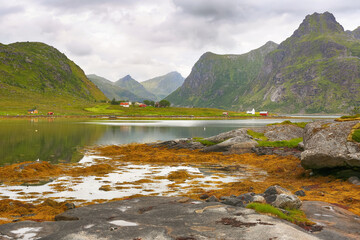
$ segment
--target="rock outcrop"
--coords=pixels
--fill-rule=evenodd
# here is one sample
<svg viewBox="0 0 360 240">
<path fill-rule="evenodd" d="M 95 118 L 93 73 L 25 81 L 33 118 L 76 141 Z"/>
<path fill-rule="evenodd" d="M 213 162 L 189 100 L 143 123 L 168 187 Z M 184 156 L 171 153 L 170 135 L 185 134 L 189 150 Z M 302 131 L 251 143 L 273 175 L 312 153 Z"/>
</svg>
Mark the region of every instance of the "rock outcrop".
<svg viewBox="0 0 360 240">
<path fill-rule="evenodd" d="M 345 167 L 349 168 L 354 167 L 360 167 L 360 144 L 354 141 L 352 141 L 348 138 L 353 127 L 360 122 L 360 121 L 337 122 L 321 121 L 310 123 L 305 127 L 304 140 L 304 145 L 305 151 L 301 153 L 301 165 L 306 169 L 315 169 L 328 168 Z"/>
<path fill-rule="evenodd" d="M 116 240 L 121 239 L 140 239 L 145 240 L 162 239 L 167 240 L 180 239 L 222 239 L 235 240 L 239 239 L 250 240 L 256 239 L 299 240 L 314 240 L 319 238 L 288 222 L 270 216 L 258 214 L 254 210 L 225 205 L 217 202 L 209 202 L 195 201 L 188 198 L 178 197 L 146 197 L 128 200 L 111 202 L 103 204 L 98 204 L 69 210 L 65 213 L 75 221 L 37 222 L 27 221 L 0 225 L 0 239 L 49 239 L 53 240 L 92 239 Z"/>
</svg>

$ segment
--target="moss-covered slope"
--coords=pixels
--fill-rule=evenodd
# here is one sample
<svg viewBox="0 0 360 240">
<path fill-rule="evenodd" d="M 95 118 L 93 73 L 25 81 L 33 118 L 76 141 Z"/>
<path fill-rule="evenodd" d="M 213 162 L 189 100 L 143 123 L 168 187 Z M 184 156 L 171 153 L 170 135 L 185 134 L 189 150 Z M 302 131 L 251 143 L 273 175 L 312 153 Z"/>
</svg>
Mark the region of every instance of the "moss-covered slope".
<svg viewBox="0 0 360 240">
<path fill-rule="evenodd" d="M 40 102 L 52 101 L 55 105 L 60 98 L 62 103 L 87 102 L 93 102 L 107 99 L 104 95 L 92 82 L 88 80 L 82 69 L 55 48 L 39 42 L 19 42 L 7 45 L 0 44 L 0 99 L 3 101 L 11 101 L 13 104 L 17 102 L 21 105 L 35 105 Z"/>
<path fill-rule="evenodd" d="M 251 85 L 252 93 L 240 100 L 245 104 L 264 109 L 283 112 L 330 113 L 338 113 L 345 112 L 352 107 L 360 104 L 360 41 L 350 34 L 346 33 L 342 27 L 331 13 L 326 12 L 322 14 L 315 13 L 307 16 L 293 35 L 280 44 L 278 48 L 267 56 L 259 76 Z"/>
<path fill-rule="evenodd" d="M 190 74 L 185 80 L 184 84 L 165 99 L 176 105 L 201 107 L 234 108 L 238 108 L 239 98 L 250 93 L 249 85 L 257 76 L 262 66 L 264 58 L 267 54 L 276 48 L 277 44 L 269 42 L 263 46 L 246 54 L 238 55 L 219 55 L 208 52 L 201 56 L 193 68 Z"/>
</svg>

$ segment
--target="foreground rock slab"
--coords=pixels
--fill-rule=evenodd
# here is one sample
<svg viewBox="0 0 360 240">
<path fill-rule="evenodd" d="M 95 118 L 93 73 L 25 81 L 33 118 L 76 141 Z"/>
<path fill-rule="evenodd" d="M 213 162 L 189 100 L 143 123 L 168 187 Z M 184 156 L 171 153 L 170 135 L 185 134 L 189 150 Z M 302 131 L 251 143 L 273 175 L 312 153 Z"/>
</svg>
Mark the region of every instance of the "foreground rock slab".
<svg viewBox="0 0 360 240">
<path fill-rule="evenodd" d="M 350 168 L 355 167 L 360 167 L 360 143 L 353 142 L 348 140 L 348 137 L 353 127 L 360 122 L 360 121 L 338 122 L 317 121 L 306 125 L 304 136 L 304 145 L 305 151 L 301 153 L 301 165 L 306 169 L 318 169 L 325 168 L 346 167 Z"/>
<path fill-rule="evenodd" d="M 323 227 L 321 231 L 314 232 L 314 235 L 322 239 L 332 240 L 336 240 L 340 239 L 345 240 L 351 240 L 360 239 L 360 217 L 346 210 L 335 205 L 322 202 L 314 201 L 304 201 L 301 209 L 305 212 L 308 218 L 312 221 Z"/>
<path fill-rule="evenodd" d="M 41 239 L 62 240 L 79 239 L 83 240 L 98 239 L 135 239 L 139 240 L 168 239 L 180 240 L 185 239 L 191 240 L 210 239 L 249 239 L 253 240 L 260 239 L 294 239 L 310 240 L 318 238 L 296 226 L 285 221 L 268 216 L 257 214 L 253 210 L 226 205 L 216 202 L 202 202 L 180 197 L 146 197 L 87 206 L 69 210 L 61 215 L 61 219 L 80 219 L 69 221 L 43 222 L 33 222 L 29 221 L 0 225 L 0 239 Z"/>
</svg>

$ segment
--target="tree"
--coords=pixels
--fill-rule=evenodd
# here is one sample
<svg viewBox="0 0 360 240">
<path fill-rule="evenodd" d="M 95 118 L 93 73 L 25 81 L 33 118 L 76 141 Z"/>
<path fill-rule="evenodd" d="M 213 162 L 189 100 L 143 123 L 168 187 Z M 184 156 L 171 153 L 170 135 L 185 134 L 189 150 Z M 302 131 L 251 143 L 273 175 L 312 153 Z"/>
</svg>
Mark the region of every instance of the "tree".
<svg viewBox="0 0 360 240">
<path fill-rule="evenodd" d="M 144 100 L 143 103 L 149 106 L 154 106 L 155 104 L 155 102 L 153 101 L 148 100 Z"/>
<path fill-rule="evenodd" d="M 111 105 L 117 105 L 118 103 L 114 97 L 111 102 Z"/>
<path fill-rule="evenodd" d="M 167 100 L 164 99 L 159 102 L 160 107 L 168 107 L 172 104 Z"/>
</svg>

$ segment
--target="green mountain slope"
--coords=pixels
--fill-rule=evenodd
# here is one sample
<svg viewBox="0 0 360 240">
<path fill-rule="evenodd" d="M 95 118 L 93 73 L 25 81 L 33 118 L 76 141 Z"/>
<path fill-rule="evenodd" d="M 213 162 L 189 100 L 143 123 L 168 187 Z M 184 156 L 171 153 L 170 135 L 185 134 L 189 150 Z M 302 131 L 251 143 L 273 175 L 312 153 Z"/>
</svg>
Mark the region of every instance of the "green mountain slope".
<svg viewBox="0 0 360 240">
<path fill-rule="evenodd" d="M 150 100 L 154 100 L 154 101 L 158 100 L 157 96 L 156 96 L 145 89 L 145 87 L 140 83 L 135 80 L 129 75 L 126 76 L 120 79 L 114 83 L 115 85 L 125 89 L 140 97 L 144 99 Z"/>
<path fill-rule="evenodd" d="M 140 97 L 125 89 L 115 85 L 114 83 L 102 77 L 98 76 L 94 74 L 89 74 L 91 75 L 87 75 L 88 79 L 94 83 L 109 99 L 123 100 L 136 101 L 142 101 L 145 99 Z"/>
<path fill-rule="evenodd" d="M 0 44 L 0 99 L 2 103 L 9 102 L 11 106 L 29 106 L 54 103 L 69 104 L 73 104 L 98 101 L 107 99 L 101 91 L 90 81 L 86 77 L 83 70 L 56 49 L 43 43 L 33 42 L 19 42 L 7 45 Z"/>
<path fill-rule="evenodd" d="M 201 56 L 193 68 L 190 74 L 185 80 L 183 85 L 167 97 L 165 98 L 175 105 L 185 106 L 206 107 L 229 108 L 237 109 L 239 100 L 243 96 L 250 92 L 249 85 L 257 76 L 262 66 L 265 56 L 276 48 L 277 44 L 272 42 L 268 42 L 263 46 L 246 54 L 238 55 L 219 55 L 208 52 Z"/>
<path fill-rule="evenodd" d="M 360 28 L 346 32 L 331 13 L 326 12 L 322 14 L 316 13 L 307 16 L 294 33 L 277 47 L 273 44 L 268 44 L 258 49 L 242 55 L 218 55 L 210 53 L 204 54 L 194 66 L 191 73 L 182 86 L 166 98 L 175 105 L 209 107 L 230 108 L 243 111 L 248 109 L 265 110 L 276 112 L 293 113 L 343 113 L 360 104 Z"/>
<path fill-rule="evenodd" d="M 141 83 L 146 89 L 147 90 L 152 93 L 158 97 L 158 99 L 163 99 L 178 88 L 183 84 L 184 80 L 180 73 L 176 72 L 170 72 L 168 74 L 150 79 L 142 82 Z"/>
<path fill-rule="evenodd" d="M 280 44 L 278 48 L 266 57 L 261 71 L 258 77 L 251 85 L 252 92 L 241 99 L 243 105 L 274 111 L 296 113 L 300 112 L 311 113 L 338 113 L 345 112 L 352 107 L 360 104 L 360 41 L 346 32 L 331 13 L 326 12 L 322 14 L 315 13 L 307 16 L 293 35 Z"/>
</svg>

